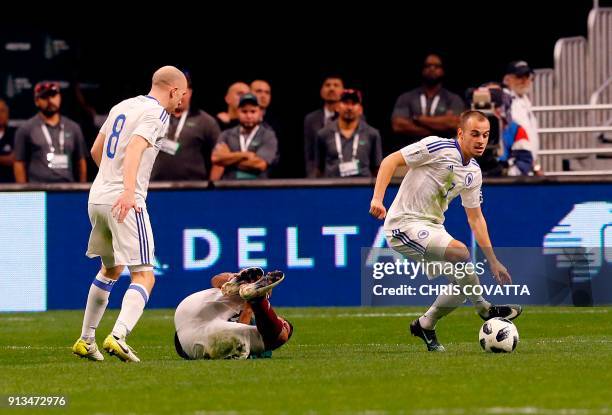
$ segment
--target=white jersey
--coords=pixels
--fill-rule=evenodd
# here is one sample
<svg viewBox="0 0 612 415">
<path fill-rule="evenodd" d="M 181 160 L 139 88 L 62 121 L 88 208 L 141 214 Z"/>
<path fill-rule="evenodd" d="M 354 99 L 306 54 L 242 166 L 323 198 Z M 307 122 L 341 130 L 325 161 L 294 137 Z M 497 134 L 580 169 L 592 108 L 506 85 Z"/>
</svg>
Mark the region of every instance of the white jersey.
<svg viewBox="0 0 612 415">
<path fill-rule="evenodd" d="M 223 295 L 219 288 L 211 288 L 190 295 L 179 304 L 176 310 L 174 319 L 177 336 L 185 353 L 192 359 L 218 359 L 231 358 L 246 359 L 250 353 L 258 354 L 264 351 L 265 347 L 262 337 L 255 326 L 227 321 L 237 315 L 244 308 L 245 301 L 237 295 L 229 297 Z"/>
<path fill-rule="evenodd" d="M 123 165 L 127 146 L 134 135 L 142 136 L 151 145 L 143 152 L 137 174 L 135 193 L 136 202 L 139 207 L 144 207 L 151 172 L 154 162 L 159 151 L 159 143 L 167 131 L 170 116 L 155 98 L 147 96 L 139 96 L 125 100 L 113 107 L 107 119 L 101 128 L 100 133 L 105 135 L 102 157 L 100 167 L 89 194 L 89 203 L 98 204 L 113 205 L 124 190 L 123 177 Z"/>
<path fill-rule="evenodd" d="M 457 140 L 430 136 L 400 150 L 409 169 L 387 214 L 385 222 L 385 230 L 389 232 L 406 227 L 412 222 L 428 222 L 439 224 L 444 223 L 444 213 L 447 209 L 449 204 L 457 195 L 461 195 L 463 207 L 472 208 L 480 206 L 482 199 L 481 193 L 482 175 L 480 167 L 474 159 L 465 164 Z"/>
</svg>

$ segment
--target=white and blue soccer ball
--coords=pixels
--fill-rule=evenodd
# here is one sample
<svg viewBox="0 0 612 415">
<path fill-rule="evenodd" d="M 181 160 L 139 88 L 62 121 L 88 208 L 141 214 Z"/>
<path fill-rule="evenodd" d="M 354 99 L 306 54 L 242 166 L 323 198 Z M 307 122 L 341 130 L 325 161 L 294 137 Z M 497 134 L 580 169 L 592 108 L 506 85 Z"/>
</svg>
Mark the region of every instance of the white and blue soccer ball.
<svg viewBox="0 0 612 415">
<path fill-rule="evenodd" d="M 499 353 L 509 353 L 514 351 L 519 341 L 519 334 L 515 325 L 509 320 L 504 318 L 496 317 L 485 322 L 480 329 L 479 340 L 481 346 L 486 352 Z"/>
</svg>

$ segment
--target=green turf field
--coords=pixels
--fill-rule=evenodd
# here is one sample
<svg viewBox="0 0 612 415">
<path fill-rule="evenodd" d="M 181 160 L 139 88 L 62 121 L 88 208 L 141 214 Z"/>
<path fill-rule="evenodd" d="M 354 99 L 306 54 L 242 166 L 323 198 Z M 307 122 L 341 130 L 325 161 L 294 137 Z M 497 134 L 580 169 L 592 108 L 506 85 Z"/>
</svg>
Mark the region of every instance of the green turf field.
<svg viewBox="0 0 612 415">
<path fill-rule="evenodd" d="M 506 414 L 547 414 L 572 415 L 612 413 L 612 308 L 564 308 L 528 307 L 516 322 L 521 338 L 515 353 L 507 355 L 487 354 L 481 351 L 477 340 L 480 321 L 468 307 L 458 310 L 438 325 L 439 337 L 448 350 L 443 354 L 427 353 L 421 341 L 406 334 L 408 324 L 421 308 L 334 308 L 284 309 L 278 310 L 295 324 L 295 333 L 291 341 L 270 359 L 239 361 L 184 361 L 175 354 L 173 343 L 172 310 L 147 310 L 130 339 L 143 362 L 139 364 L 127 364 L 106 355 L 106 361 L 97 363 L 78 359 L 71 354 L 70 347 L 80 332 L 82 311 L 0 314 L 0 395 L 14 394 L 67 395 L 69 406 L 57 410 L 0 408 L 2 413 L 164 413 L 168 414 L 303 413 Z M 98 331 L 99 346 L 110 328 L 118 311 L 108 311 Z"/>
</svg>

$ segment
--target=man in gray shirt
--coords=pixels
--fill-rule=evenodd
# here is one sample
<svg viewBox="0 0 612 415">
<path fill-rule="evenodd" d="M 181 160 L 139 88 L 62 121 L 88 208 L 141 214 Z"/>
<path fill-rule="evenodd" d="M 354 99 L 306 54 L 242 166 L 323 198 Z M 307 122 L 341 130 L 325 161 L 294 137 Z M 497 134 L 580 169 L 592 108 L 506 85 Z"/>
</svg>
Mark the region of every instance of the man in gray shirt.
<svg viewBox="0 0 612 415">
<path fill-rule="evenodd" d="M 317 171 L 317 167 L 315 163 L 315 159 L 317 132 L 324 127 L 334 122 L 337 117 L 337 107 L 344 88 L 344 81 L 337 75 L 328 75 L 324 80 L 320 92 L 320 96 L 324 103 L 323 107 L 309 113 L 304 117 L 304 155 L 305 161 L 306 177 L 316 177 Z"/>
<path fill-rule="evenodd" d="M 201 110 L 190 107 L 193 92 L 191 78 L 186 74 L 188 85 L 187 92 L 182 99 L 181 105 L 171 117 L 167 136 L 161 142 L 160 151 L 153 168 L 151 180 L 164 181 L 185 180 L 208 180 L 211 168 L 211 155 L 221 131 L 217 122 L 212 116 Z"/>
<path fill-rule="evenodd" d="M 459 123 L 459 116 L 465 108 L 463 100 L 457 95 L 442 87 L 442 82 L 444 75 L 444 70 L 441 58 L 435 54 L 429 54 L 425 59 L 422 71 L 423 86 L 400 95 L 396 102 L 392 117 L 392 129 L 398 136 L 398 141 L 393 147 L 398 148 L 411 144 L 425 137 L 432 135 L 449 138 L 454 137 Z"/>
<path fill-rule="evenodd" d="M 317 132 L 317 149 L 315 153 L 315 161 L 317 168 L 317 176 L 332 177 L 370 177 L 375 176 L 382 160 L 382 147 L 380 134 L 376 129 L 368 125 L 363 118 L 362 96 L 359 90 L 347 89 L 342 93 L 338 107 L 339 115 L 337 120 Z"/>
<path fill-rule="evenodd" d="M 76 165 L 79 182 L 86 182 L 87 176 L 86 159 L 86 146 L 80 126 L 68 118 L 60 115 L 61 98 L 59 85 L 52 82 L 40 82 L 35 87 L 35 103 L 39 110 L 37 114 L 22 125 L 16 132 L 14 147 L 15 157 L 14 170 L 16 183 L 36 182 L 41 183 L 68 182 L 74 182 L 73 166 Z"/>
<path fill-rule="evenodd" d="M 224 168 L 222 179 L 250 179 L 267 178 L 270 165 L 276 162 L 278 145 L 276 136 L 272 130 L 261 124 L 261 110 L 256 96 L 250 92 L 240 98 L 238 109 L 238 117 L 240 125 L 222 132 L 212 154 L 213 169 L 218 168 Z"/>
</svg>

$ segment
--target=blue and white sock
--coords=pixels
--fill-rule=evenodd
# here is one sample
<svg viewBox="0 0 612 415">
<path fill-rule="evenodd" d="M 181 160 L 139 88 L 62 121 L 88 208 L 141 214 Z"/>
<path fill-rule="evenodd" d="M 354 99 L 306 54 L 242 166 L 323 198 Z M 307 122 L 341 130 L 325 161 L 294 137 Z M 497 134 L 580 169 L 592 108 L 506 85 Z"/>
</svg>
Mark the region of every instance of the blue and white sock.
<svg viewBox="0 0 612 415">
<path fill-rule="evenodd" d="M 90 286 L 83 322 L 81 336 L 85 341 L 90 342 L 95 339 L 95 331 L 106 309 L 111 290 L 116 281 L 109 278 L 105 277 L 100 273 L 98 273 Z"/>
<path fill-rule="evenodd" d="M 129 287 L 124 296 L 120 313 L 112 331 L 113 336 L 117 338 L 125 338 L 134 328 L 141 316 L 148 301 L 149 294 L 144 286 L 140 284 L 132 283 Z"/>
<path fill-rule="evenodd" d="M 440 294 L 429 309 L 428 309 L 424 315 L 419 318 L 420 325 L 424 329 L 431 330 L 435 329 L 438 320 L 447 315 L 461 305 L 466 299 L 465 295 L 461 294 L 452 294 L 453 283 L 448 285 L 448 294 Z"/>
</svg>

